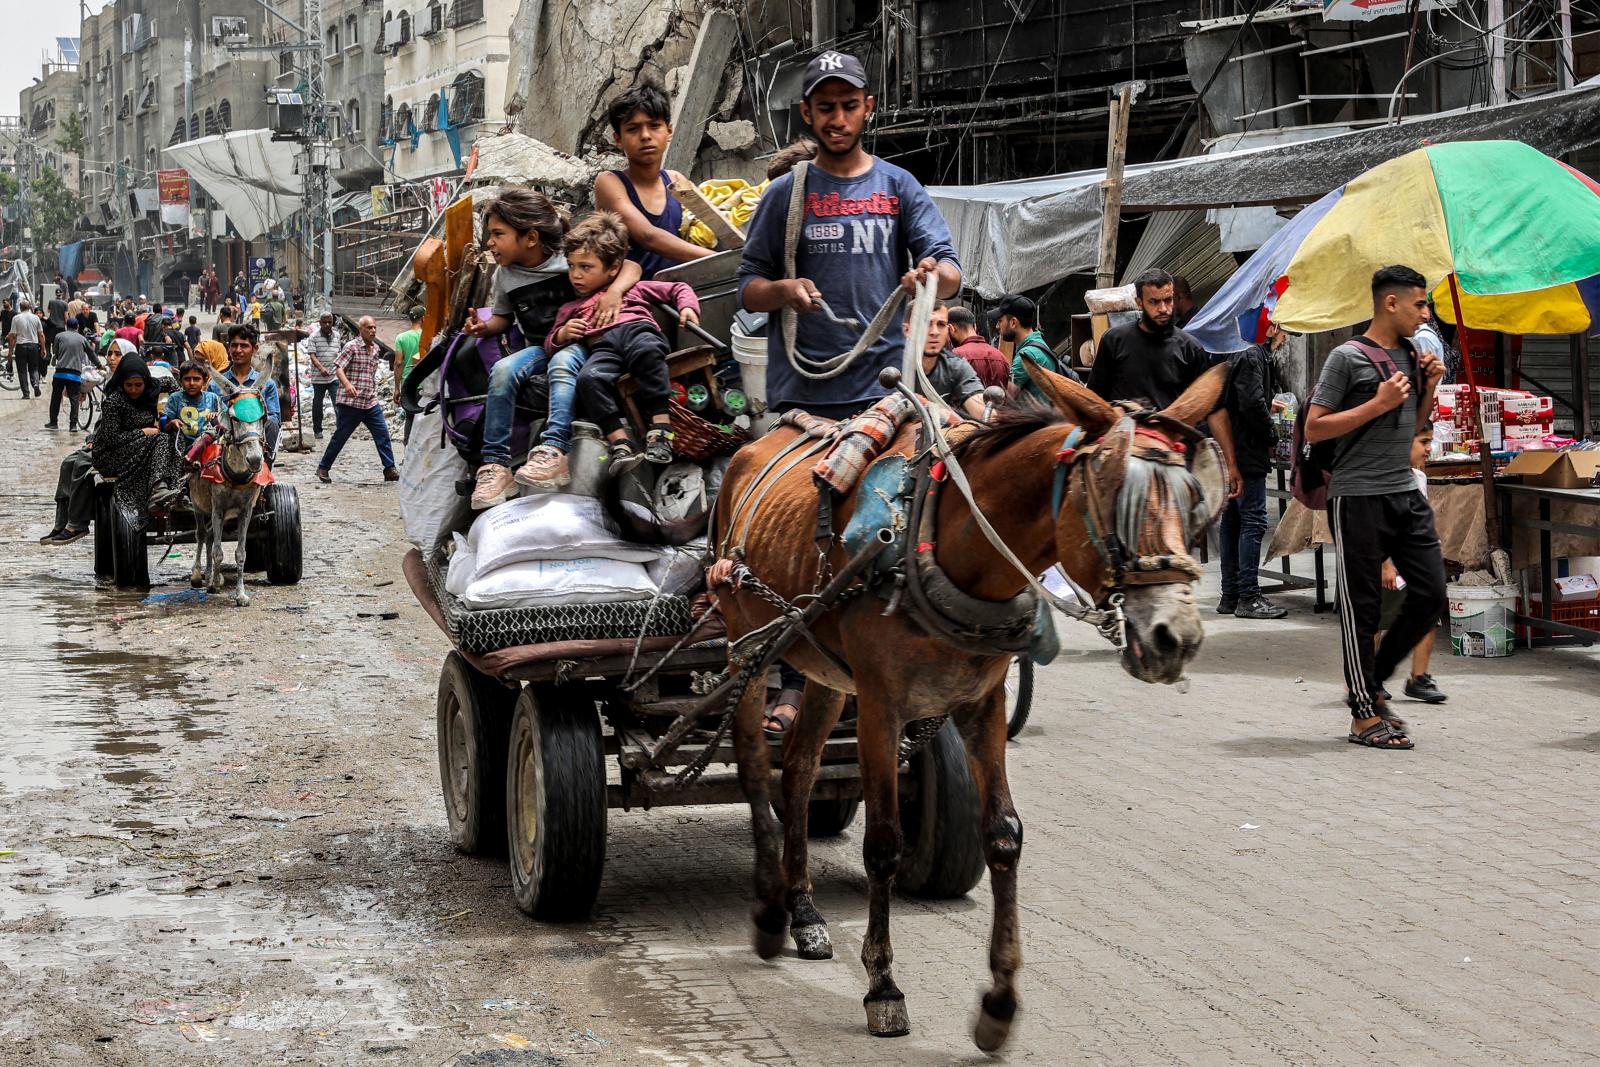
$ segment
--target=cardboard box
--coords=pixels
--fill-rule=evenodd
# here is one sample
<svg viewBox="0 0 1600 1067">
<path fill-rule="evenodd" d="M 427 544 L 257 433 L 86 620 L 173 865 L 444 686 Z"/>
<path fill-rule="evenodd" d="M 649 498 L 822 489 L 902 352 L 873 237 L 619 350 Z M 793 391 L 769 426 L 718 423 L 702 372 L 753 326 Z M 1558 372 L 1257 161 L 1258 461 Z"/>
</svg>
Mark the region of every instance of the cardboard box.
<svg viewBox="0 0 1600 1067">
<path fill-rule="evenodd" d="M 1554 600 L 1559 603 L 1593 600 L 1600 597 L 1600 581 L 1593 575 L 1585 574 L 1553 579 Z"/>
<path fill-rule="evenodd" d="M 1504 470 L 1505 474 L 1522 476 L 1524 483 L 1543 487 L 1576 489 L 1585 489 L 1594 487 L 1596 474 L 1600 469 L 1600 450 L 1558 452 L 1529 450 L 1520 452 Z"/>
</svg>

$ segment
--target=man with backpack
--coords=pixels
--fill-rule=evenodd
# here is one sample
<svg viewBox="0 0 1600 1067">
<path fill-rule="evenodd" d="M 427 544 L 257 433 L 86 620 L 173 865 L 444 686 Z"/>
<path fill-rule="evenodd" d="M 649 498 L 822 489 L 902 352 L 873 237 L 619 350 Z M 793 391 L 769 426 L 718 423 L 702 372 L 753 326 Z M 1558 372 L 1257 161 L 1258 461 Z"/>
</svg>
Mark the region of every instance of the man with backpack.
<svg viewBox="0 0 1600 1067">
<path fill-rule="evenodd" d="M 1221 518 L 1219 533 L 1221 548 L 1221 598 L 1216 609 L 1219 614 L 1231 614 L 1244 619 L 1283 619 L 1287 610 L 1268 601 L 1260 592 L 1258 571 L 1261 543 L 1268 526 L 1266 479 L 1270 471 L 1275 434 L 1272 405 L 1278 380 L 1275 354 L 1287 337 L 1275 323 L 1268 323 L 1265 343 L 1235 354 L 1230 359 L 1222 401 L 1233 431 L 1235 463 L 1241 485 L 1240 496 L 1230 500 Z"/>
<path fill-rule="evenodd" d="M 1415 352 L 1408 338 L 1430 318 L 1426 278 L 1407 266 L 1382 267 L 1372 278 L 1373 318 L 1365 334 L 1332 350 L 1306 410 L 1302 436 L 1309 445 L 1297 459 L 1297 486 L 1297 496 L 1308 475 L 1327 470 L 1328 511 L 1336 549 L 1344 674 L 1352 716 L 1350 742 L 1385 749 L 1413 749 L 1404 721 L 1390 713 L 1381 686 L 1434 623 L 1445 601 L 1445 580 L 1441 548 L 1428 499 L 1417 488 L 1410 464 L 1412 440 L 1427 420 L 1444 367 L 1435 355 Z M 1374 654 L 1374 638 L 1380 623 L 1383 565 L 1387 558 L 1404 581 L 1406 596 L 1402 608 Z"/>
</svg>

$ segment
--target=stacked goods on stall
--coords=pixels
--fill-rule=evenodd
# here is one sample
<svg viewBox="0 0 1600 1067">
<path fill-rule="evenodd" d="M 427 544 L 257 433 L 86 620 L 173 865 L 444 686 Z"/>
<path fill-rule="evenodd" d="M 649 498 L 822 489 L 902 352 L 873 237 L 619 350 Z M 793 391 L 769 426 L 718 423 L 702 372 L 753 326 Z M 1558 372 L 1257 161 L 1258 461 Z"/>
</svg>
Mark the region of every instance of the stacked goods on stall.
<svg viewBox="0 0 1600 1067">
<path fill-rule="evenodd" d="M 1553 436 L 1553 400 L 1524 391 L 1456 384 L 1438 386 L 1435 397 L 1432 459 L 1476 456 L 1481 429 L 1493 451 L 1517 451 L 1558 447 L 1565 441 Z"/>
</svg>

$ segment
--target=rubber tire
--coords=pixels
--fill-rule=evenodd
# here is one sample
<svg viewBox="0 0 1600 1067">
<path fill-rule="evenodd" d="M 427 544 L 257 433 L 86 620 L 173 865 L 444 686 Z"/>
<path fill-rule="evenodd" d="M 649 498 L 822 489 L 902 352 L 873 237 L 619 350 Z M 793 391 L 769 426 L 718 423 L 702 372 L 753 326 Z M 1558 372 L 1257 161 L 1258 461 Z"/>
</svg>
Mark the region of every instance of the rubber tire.
<svg viewBox="0 0 1600 1067">
<path fill-rule="evenodd" d="M 607 808 L 605 758 L 599 717 L 591 700 L 583 698 L 579 689 L 548 686 L 526 686 L 517 701 L 511 727 L 506 784 L 507 837 L 512 890 L 520 910 L 543 921 L 570 921 L 587 918 L 597 897 L 605 860 Z"/>
<path fill-rule="evenodd" d="M 147 549 L 143 531 L 135 529 L 133 520 L 124 510 L 113 503 L 108 509 L 115 583 L 118 589 L 149 590 L 150 584 Z"/>
<path fill-rule="evenodd" d="M 1013 665 L 1017 670 L 1014 692 L 1008 692 L 1008 716 L 1007 739 L 1015 739 L 1027 723 L 1031 709 L 1034 681 L 1034 665 L 1030 658 L 1024 656 L 1016 658 Z M 1010 678 L 1008 669 L 1008 683 Z"/>
<path fill-rule="evenodd" d="M 854 821 L 861 805 L 859 797 L 846 800 L 813 800 L 808 804 L 807 837 L 814 839 L 832 838 L 841 835 Z"/>
<path fill-rule="evenodd" d="M 449 652 L 441 669 L 436 704 L 436 738 L 441 786 L 451 840 L 457 849 L 469 855 L 502 855 L 506 844 L 504 787 L 507 744 L 516 693 L 477 671 L 456 651 Z"/>
<path fill-rule="evenodd" d="M 978 791 L 970 773 L 964 746 L 953 723 L 947 720 L 933 739 L 910 759 L 910 770 L 919 787 L 913 797 L 902 795 L 899 806 L 904 845 L 895 885 L 905 894 L 930 899 L 950 899 L 964 896 L 980 882 L 986 865 L 981 835 Z"/>
<path fill-rule="evenodd" d="M 259 505 L 271 506 L 272 514 L 264 520 L 266 525 L 264 547 L 266 577 L 271 585 L 296 585 L 302 577 L 303 567 L 301 515 L 297 491 L 293 486 L 278 483 L 264 487 Z"/>
<path fill-rule="evenodd" d="M 111 484 L 97 480 L 94 489 L 94 504 L 92 524 L 92 533 L 94 548 L 94 571 L 96 578 L 110 579 L 115 577 L 115 561 L 113 543 L 112 511 L 113 488 Z"/>
</svg>

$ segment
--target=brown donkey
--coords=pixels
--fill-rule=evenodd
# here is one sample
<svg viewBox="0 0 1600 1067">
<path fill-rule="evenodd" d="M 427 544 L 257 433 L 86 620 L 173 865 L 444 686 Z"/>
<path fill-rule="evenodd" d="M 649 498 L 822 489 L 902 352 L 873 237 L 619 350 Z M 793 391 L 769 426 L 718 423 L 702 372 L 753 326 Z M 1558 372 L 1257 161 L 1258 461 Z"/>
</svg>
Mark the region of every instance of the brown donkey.
<svg viewBox="0 0 1600 1067">
<path fill-rule="evenodd" d="M 769 749 L 762 730 L 763 688 L 753 684 L 736 709 L 734 735 L 742 786 L 751 805 L 755 845 L 755 946 L 762 959 L 779 954 L 786 920 L 802 958 L 831 957 L 827 929 L 812 900 L 807 861 L 807 805 L 825 739 L 839 719 L 847 693 L 856 695 L 858 760 L 866 811 L 864 862 L 869 881 L 869 922 L 861 955 L 870 986 L 864 1000 L 870 1033 L 890 1037 L 910 1032 L 904 998 L 892 978 L 888 905 L 903 847 L 898 805 L 900 743 L 909 723 L 948 714 L 964 739 L 969 768 L 980 797 L 980 832 L 994 899 L 990 960 L 993 984 L 983 996 L 974 1039 L 987 1052 L 1003 1046 L 1019 1005 L 1014 980 L 1021 963 L 1016 882 L 1023 834 L 1006 781 L 1004 681 L 1011 655 L 963 651 L 921 627 L 910 605 L 886 615 L 884 598 L 868 594 L 843 600 L 783 656 L 808 678 L 800 713 L 786 743 L 781 789 L 786 819 L 782 831 L 769 798 Z M 1054 407 L 1010 407 L 955 447 L 978 505 L 1002 540 L 1035 576 L 1058 563 L 1103 607 L 1120 592 L 1126 616 L 1125 669 L 1145 682 L 1176 682 L 1204 636 L 1190 585 L 1200 573 L 1187 549 L 1218 506 L 1182 468 L 1184 446 L 1172 438 L 1216 408 L 1224 369 L 1210 371 L 1164 412 L 1132 419 L 1069 379 L 1029 367 Z M 781 616 L 765 592 L 801 604 L 847 562 L 836 538 L 823 569 L 817 552 L 818 501 L 807 463 L 773 462 L 795 439 L 795 431 L 781 429 L 738 452 L 723 482 L 716 531 L 718 556 L 748 566 L 737 582 L 727 561 L 712 568 L 711 580 L 734 641 Z M 983 601 L 1005 602 L 1027 588 L 1025 580 L 985 539 L 962 496 L 948 488 L 937 496 L 933 558 L 959 590 Z M 916 428 L 907 426 L 878 464 L 913 453 Z M 859 501 L 854 493 L 834 505 L 834 529 L 844 530 Z M 1058 513 L 1050 507 L 1057 492 L 1064 498 Z M 1058 463 L 1068 466 L 1064 482 L 1056 478 Z"/>
</svg>

